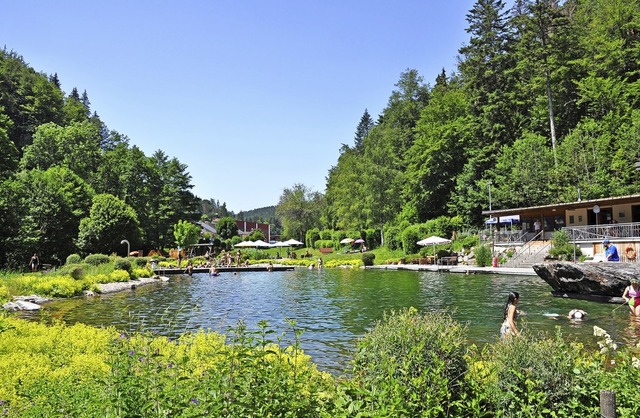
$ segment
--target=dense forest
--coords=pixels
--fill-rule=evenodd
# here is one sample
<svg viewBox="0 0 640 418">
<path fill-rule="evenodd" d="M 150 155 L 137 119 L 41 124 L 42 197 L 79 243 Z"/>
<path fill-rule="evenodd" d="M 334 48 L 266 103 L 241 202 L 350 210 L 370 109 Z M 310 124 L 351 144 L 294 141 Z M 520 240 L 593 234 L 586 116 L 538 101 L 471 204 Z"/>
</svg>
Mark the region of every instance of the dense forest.
<svg viewBox="0 0 640 418">
<path fill-rule="evenodd" d="M 469 41 L 460 48 L 457 72 L 450 74 L 443 72 L 437 76 L 433 85 L 425 84 L 417 70 L 409 69 L 402 73 L 384 109 L 375 121 L 366 110 L 357 126 L 354 143 L 342 146 L 338 162 L 328 172 L 323 223 L 325 228 L 350 229 L 379 228 L 384 225 L 421 223 L 443 216 L 460 216 L 469 226 L 482 224 L 481 212 L 488 209 L 488 188 L 492 187 L 493 209 L 577 201 L 580 192 L 582 199 L 640 193 L 640 173 L 634 169 L 634 163 L 640 159 L 640 0 L 517 0 L 510 10 L 502 0 L 479 0 L 467 14 Z"/>
<path fill-rule="evenodd" d="M 242 218 L 282 225 L 284 237 L 304 237 L 304 231 L 313 228 L 352 230 L 399 228 L 443 217 L 456 217 L 469 226 L 482 224 L 482 209 L 488 209 L 488 187 L 492 190 L 493 208 L 527 206 L 620 195 L 640 192 L 640 172 L 633 168 L 640 155 L 640 0 L 516 0 L 509 10 L 503 0 L 478 0 L 467 14 L 469 41 L 460 47 L 457 70 L 448 75 L 444 70 L 429 85 L 414 68 L 402 72 L 382 112 L 375 119 L 365 110 L 357 126 L 353 144 L 343 144 L 337 163 L 329 169 L 324 193 L 313 192 L 300 184 L 285 190 L 277 205 L 236 215 Z M 120 240 L 126 237 L 134 248 L 165 248 L 174 244 L 172 228 L 180 219 L 193 221 L 235 215 L 216 199 L 202 200 L 192 194 L 191 178 L 186 165 L 159 150 L 149 157 L 119 132 L 109 129 L 92 108 L 87 93 L 74 88 L 69 94 L 62 92 L 57 74 L 45 75 L 29 67 L 18 53 L 4 49 L 0 54 L 0 266 L 24 265 L 34 250 L 45 260 L 58 263 L 71 253 L 121 252 Z"/>
<path fill-rule="evenodd" d="M 43 262 L 59 264 L 71 253 L 122 253 L 121 239 L 127 239 L 134 248 L 163 248 L 174 245 L 173 227 L 180 219 L 199 220 L 198 200 L 190 191 L 193 186 L 185 164 L 158 151 L 148 157 L 137 147 L 130 144 L 126 136 L 107 128 L 96 112 L 92 112 L 87 92 L 80 94 L 75 87 L 67 96 L 62 92 L 57 75 L 47 76 L 30 68 L 18 54 L 5 48 L 0 53 L 0 187 L 0 265 L 7 267 L 23 266 L 32 252 L 38 252 Z"/>
</svg>

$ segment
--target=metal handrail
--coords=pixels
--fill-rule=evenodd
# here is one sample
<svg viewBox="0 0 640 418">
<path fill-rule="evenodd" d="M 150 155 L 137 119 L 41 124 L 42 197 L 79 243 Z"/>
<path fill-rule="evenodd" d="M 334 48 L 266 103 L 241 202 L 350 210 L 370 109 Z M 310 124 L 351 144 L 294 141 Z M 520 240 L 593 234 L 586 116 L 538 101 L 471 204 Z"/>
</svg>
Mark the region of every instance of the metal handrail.
<svg viewBox="0 0 640 418">
<path fill-rule="evenodd" d="M 516 252 L 513 257 L 510 258 L 507 263 L 504 263 L 512 266 L 516 264 L 516 260 L 520 259 L 525 253 L 531 255 L 531 251 L 533 247 L 533 242 L 537 241 L 537 239 L 543 235 L 543 231 L 539 231 L 533 238 L 527 242 L 527 244 L 523 246 L 521 250 Z M 539 250 L 534 253 L 534 257 L 539 254 L 550 246 L 551 246 L 551 242 L 538 249 Z"/>
<path fill-rule="evenodd" d="M 635 238 L 640 237 L 640 222 L 634 222 L 630 223 L 607 224 L 599 225 L 593 225 L 566 227 L 561 228 L 568 233 L 577 241 L 594 241 L 601 240 L 605 238 Z"/>
</svg>

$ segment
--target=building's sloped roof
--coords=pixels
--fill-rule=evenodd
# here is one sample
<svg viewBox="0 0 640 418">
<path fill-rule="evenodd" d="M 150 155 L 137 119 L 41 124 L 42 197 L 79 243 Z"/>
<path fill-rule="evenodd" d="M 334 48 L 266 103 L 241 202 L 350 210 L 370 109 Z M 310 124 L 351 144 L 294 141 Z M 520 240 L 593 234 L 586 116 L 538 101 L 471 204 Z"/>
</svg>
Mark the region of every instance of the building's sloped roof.
<svg viewBox="0 0 640 418">
<path fill-rule="evenodd" d="M 217 232 L 214 226 L 204 222 L 198 222 L 202 229 L 213 234 L 216 234 Z"/>
<path fill-rule="evenodd" d="M 482 211 L 483 215 L 499 216 L 521 214 L 530 214 L 535 215 L 541 213 L 555 212 L 569 210 L 584 208 L 591 208 L 595 205 L 606 206 L 633 203 L 640 204 L 640 194 L 622 196 L 585 200 L 583 200 L 574 202 L 545 205 L 529 207 L 525 207 L 505 209 L 494 209 L 490 211 Z"/>
</svg>

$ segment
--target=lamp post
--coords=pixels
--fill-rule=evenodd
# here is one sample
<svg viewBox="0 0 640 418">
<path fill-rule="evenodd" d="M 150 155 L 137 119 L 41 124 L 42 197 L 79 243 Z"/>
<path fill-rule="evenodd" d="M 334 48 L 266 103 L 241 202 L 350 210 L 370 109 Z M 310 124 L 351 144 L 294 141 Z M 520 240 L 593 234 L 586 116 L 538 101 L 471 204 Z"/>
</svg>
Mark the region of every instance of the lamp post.
<svg viewBox="0 0 640 418">
<path fill-rule="evenodd" d="M 124 239 L 125 240 L 122 240 L 120 244 L 127 244 L 127 250 L 126 257 L 128 257 L 130 253 L 130 244 L 128 240 Z"/>
<path fill-rule="evenodd" d="M 488 188 L 489 206 L 489 212 L 493 211 L 492 210 L 492 204 L 491 189 L 492 181 L 489 181 L 488 184 Z"/>
<path fill-rule="evenodd" d="M 494 243 L 493 230 L 492 213 L 491 215 L 492 208 L 492 204 L 491 189 L 492 181 L 488 181 L 488 189 L 489 205 L 490 225 L 490 233 L 492 245 L 492 250 L 491 254 L 493 258 L 494 252 Z"/>
</svg>

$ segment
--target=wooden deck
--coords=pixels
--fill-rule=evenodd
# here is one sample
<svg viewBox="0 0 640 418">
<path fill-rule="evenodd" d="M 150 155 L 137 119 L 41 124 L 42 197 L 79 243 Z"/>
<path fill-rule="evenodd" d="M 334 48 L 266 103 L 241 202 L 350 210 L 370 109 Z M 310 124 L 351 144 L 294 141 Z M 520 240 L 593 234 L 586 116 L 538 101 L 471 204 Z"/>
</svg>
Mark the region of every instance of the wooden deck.
<svg viewBox="0 0 640 418">
<path fill-rule="evenodd" d="M 217 270 L 219 273 L 232 272 L 236 273 L 239 272 L 263 272 L 268 271 L 267 266 L 259 265 L 261 266 L 233 267 L 218 267 Z M 157 268 L 153 272 L 158 275 L 187 274 L 185 268 L 165 268 L 167 269 Z M 271 271 L 289 271 L 294 270 L 294 266 L 280 266 L 274 265 Z M 193 268 L 192 274 L 201 273 L 209 273 L 210 269 L 208 268 Z"/>
</svg>

